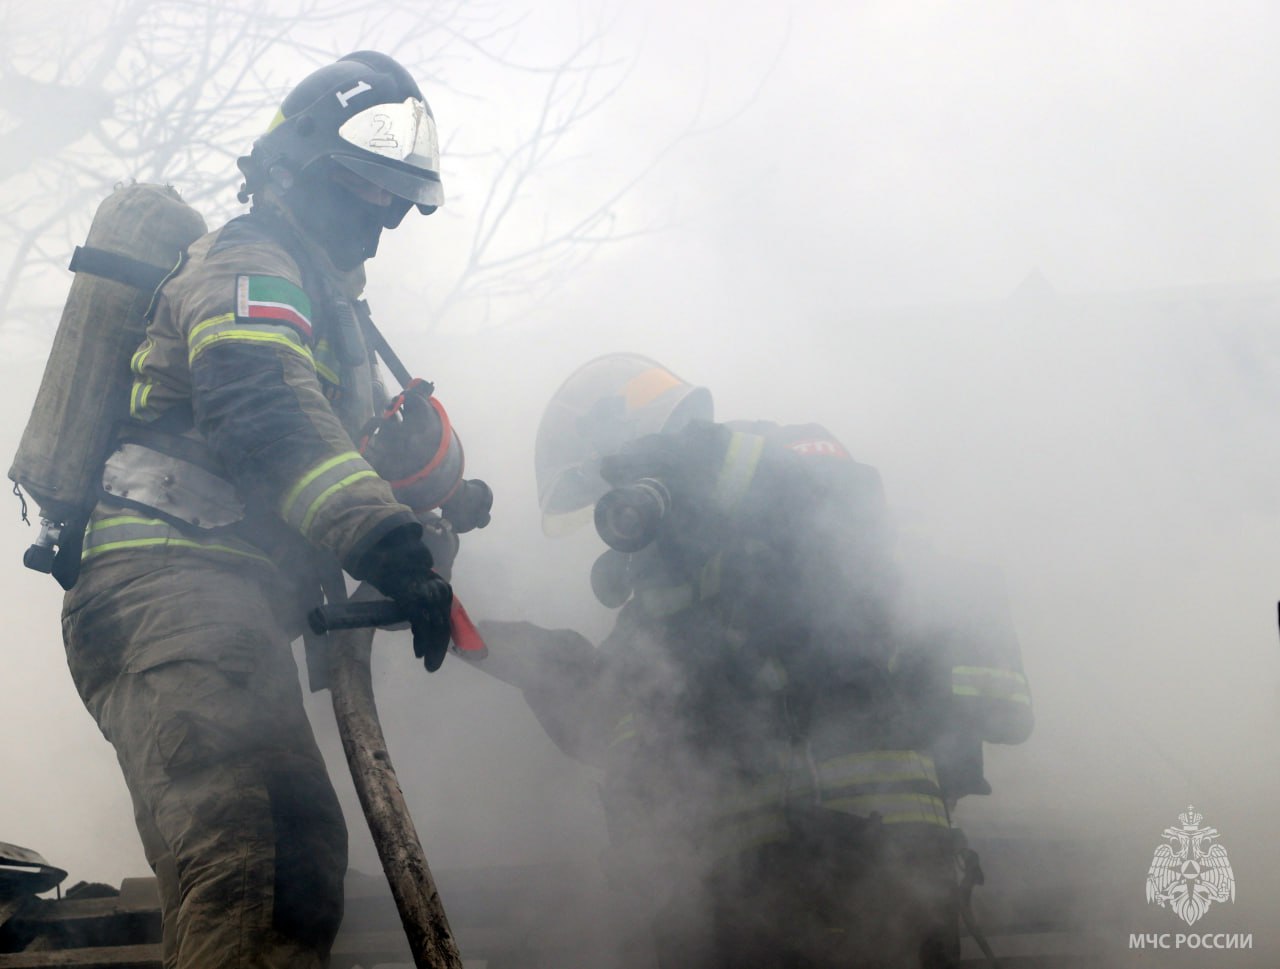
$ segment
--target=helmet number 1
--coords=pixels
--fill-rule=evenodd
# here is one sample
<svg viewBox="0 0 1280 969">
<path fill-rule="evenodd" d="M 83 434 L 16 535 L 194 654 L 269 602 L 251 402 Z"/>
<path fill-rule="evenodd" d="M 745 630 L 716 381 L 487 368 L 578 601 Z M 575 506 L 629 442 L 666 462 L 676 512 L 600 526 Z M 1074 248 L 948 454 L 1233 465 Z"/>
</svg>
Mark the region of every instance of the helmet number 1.
<svg viewBox="0 0 1280 969">
<path fill-rule="evenodd" d="M 356 96 L 361 93 L 372 90 L 371 85 L 362 80 L 346 91 L 336 91 L 335 95 L 344 110 L 348 107 L 349 101 Z"/>
</svg>

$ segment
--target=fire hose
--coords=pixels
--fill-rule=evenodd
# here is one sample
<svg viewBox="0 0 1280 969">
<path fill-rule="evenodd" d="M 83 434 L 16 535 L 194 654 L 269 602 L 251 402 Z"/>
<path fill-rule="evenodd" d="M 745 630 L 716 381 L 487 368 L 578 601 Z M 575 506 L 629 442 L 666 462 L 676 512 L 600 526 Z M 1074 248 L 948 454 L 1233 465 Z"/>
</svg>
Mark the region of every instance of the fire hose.
<svg viewBox="0 0 1280 969">
<path fill-rule="evenodd" d="M 308 618 L 314 632 L 327 635 L 327 671 L 336 721 L 357 794 L 393 896 L 417 969 L 462 969 L 463 963 L 431 871 L 388 753 L 373 694 L 371 671 L 371 648 L 376 626 L 394 625 L 405 621 L 400 609 L 388 599 L 331 603 L 313 611 Z M 453 612 L 454 649 L 483 649 L 482 643 L 459 604 Z"/>
</svg>

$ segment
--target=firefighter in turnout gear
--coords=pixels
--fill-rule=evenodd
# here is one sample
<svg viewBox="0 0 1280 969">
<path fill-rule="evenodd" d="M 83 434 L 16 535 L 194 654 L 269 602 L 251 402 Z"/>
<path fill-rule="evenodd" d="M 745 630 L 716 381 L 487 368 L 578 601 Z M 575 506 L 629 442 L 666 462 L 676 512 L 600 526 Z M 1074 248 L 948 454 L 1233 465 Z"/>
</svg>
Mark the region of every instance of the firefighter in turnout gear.
<svg viewBox="0 0 1280 969">
<path fill-rule="evenodd" d="M 608 866 L 617 883 L 649 907 L 659 965 L 669 967 L 945 967 L 958 959 L 956 844 L 948 805 L 960 792 L 944 788 L 946 740 L 955 730 L 949 666 L 978 667 L 957 653 L 923 648 L 894 619 L 898 587 L 880 478 L 819 425 L 783 426 L 765 422 L 712 423 L 711 397 L 648 358 L 615 353 L 592 361 L 567 379 L 544 412 L 536 447 L 539 494 L 548 533 L 590 513 L 607 546 L 592 572 L 592 586 L 603 604 L 619 608 L 615 626 L 598 649 L 575 632 L 546 630 L 523 622 L 481 622 L 491 673 L 520 686 L 538 720 L 564 752 L 604 770 L 601 793 L 610 839 Z M 1023 684 L 1013 702 L 1022 725 L 995 739 L 1018 742 L 1031 729 L 1024 681 L 1015 654 L 994 679 Z"/>
<path fill-rule="evenodd" d="M 451 590 L 445 577 L 456 542 L 449 521 L 403 503 L 352 443 L 386 403 L 366 339 L 368 309 L 360 299 L 364 260 L 375 254 L 382 230 L 396 227 L 413 207 L 430 214 L 442 201 L 434 120 L 418 87 L 404 67 L 385 55 L 361 50 L 310 74 L 286 97 L 272 125 L 240 162 L 251 211 L 195 241 L 154 295 L 144 342 L 133 357 L 130 415 L 105 463 L 101 496 L 85 531 L 80 575 L 64 601 L 63 626 L 68 662 L 80 695 L 119 757 L 147 857 L 160 882 L 166 967 L 315 967 L 324 966 L 342 914 L 347 831 L 306 715 L 289 643 L 303 631 L 305 611 L 319 601 L 321 580 L 346 572 L 396 600 L 411 618 L 416 648 L 430 671 L 438 666 L 447 647 Z"/>
</svg>

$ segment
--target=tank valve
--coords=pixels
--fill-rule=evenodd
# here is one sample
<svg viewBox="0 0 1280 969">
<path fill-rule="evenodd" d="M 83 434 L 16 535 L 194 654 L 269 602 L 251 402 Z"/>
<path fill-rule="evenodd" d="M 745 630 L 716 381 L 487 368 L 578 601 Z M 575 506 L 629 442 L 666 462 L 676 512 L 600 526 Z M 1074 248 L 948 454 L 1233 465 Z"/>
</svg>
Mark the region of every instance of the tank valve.
<svg viewBox="0 0 1280 969">
<path fill-rule="evenodd" d="M 45 573 L 51 573 L 63 524 L 42 518 L 40 532 L 35 542 L 26 551 L 23 556 L 23 563 L 26 568 Z"/>
</svg>

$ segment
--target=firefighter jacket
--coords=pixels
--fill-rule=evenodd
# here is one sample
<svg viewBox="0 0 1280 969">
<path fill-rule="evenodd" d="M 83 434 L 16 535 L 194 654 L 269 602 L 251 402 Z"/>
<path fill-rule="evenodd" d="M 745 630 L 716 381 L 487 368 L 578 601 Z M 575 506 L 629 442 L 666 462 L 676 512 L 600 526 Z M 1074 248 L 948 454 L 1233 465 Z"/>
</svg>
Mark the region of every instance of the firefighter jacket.
<svg viewBox="0 0 1280 969">
<path fill-rule="evenodd" d="M 145 340 L 132 358 L 131 417 L 105 467 L 102 497 L 86 530 L 84 561 L 115 553 L 157 547 L 288 571 L 303 568 L 320 548 L 349 569 L 382 535 L 418 521 L 354 448 L 352 439 L 381 402 L 372 360 L 360 333 L 362 273 L 340 275 L 321 252 L 293 230 L 283 213 L 266 205 L 197 240 L 155 295 Z"/>
<path fill-rule="evenodd" d="M 673 498 L 658 539 L 626 564 L 629 596 L 575 700 L 568 702 L 555 683 L 583 683 L 582 650 L 562 643 L 563 669 L 524 690 L 549 734 L 568 752 L 605 768 L 602 796 L 614 845 L 632 843 L 651 855 L 655 843 L 673 843 L 712 860 L 790 838 L 792 822 L 801 812 L 876 817 L 883 826 L 946 833 L 951 821 L 932 750 L 949 722 L 951 656 L 935 656 L 932 677 L 901 677 L 895 669 L 898 638 L 892 613 L 896 584 L 879 475 L 853 459 L 822 427 L 693 422 L 681 432 L 641 439 L 602 469 L 614 485 L 646 475 L 666 482 Z"/>
</svg>

